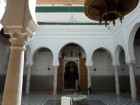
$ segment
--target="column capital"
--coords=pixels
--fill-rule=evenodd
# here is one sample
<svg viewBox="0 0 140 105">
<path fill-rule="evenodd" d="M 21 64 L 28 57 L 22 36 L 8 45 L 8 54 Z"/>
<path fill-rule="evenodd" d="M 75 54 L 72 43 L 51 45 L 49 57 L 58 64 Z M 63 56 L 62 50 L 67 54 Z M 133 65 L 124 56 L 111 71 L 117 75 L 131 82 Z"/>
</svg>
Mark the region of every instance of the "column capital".
<svg viewBox="0 0 140 105">
<path fill-rule="evenodd" d="M 54 66 L 54 70 L 57 70 L 58 66 Z"/>
<path fill-rule="evenodd" d="M 26 64 L 26 67 L 30 67 L 34 64 Z"/>
<path fill-rule="evenodd" d="M 134 65 L 136 63 L 132 62 L 128 62 L 125 64 L 130 65 Z"/>
<path fill-rule="evenodd" d="M 11 37 L 9 40 L 10 41 L 12 46 L 21 46 L 25 45 L 25 42 L 30 40 L 32 37 L 32 35 L 28 33 L 25 33 L 20 30 L 10 30 L 9 33 Z"/>
<path fill-rule="evenodd" d="M 118 64 L 116 64 L 112 66 L 116 67 L 119 67 L 121 65 Z"/>
<path fill-rule="evenodd" d="M 92 67 L 94 65 L 85 65 L 88 67 Z"/>
<path fill-rule="evenodd" d="M 12 46 L 9 48 L 21 51 L 25 51 L 26 50 L 25 46 Z"/>
<path fill-rule="evenodd" d="M 131 60 L 125 63 L 128 65 L 135 64 L 136 62 L 136 60 Z"/>
</svg>

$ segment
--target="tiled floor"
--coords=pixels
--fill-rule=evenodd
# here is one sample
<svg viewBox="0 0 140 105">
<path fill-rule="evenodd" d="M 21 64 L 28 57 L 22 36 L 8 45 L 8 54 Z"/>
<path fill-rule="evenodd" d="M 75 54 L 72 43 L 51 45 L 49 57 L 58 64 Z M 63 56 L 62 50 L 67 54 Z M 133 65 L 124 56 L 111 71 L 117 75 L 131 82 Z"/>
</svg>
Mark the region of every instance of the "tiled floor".
<svg viewBox="0 0 140 105">
<path fill-rule="evenodd" d="M 83 101 L 79 101 L 75 103 L 72 104 L 74 105 L 107 105 L 100 100 L 81 100 Z M 56 100 L 58 101 L 54 100 L 49 100 L 44 104 L 47 105 L 61 105 L 61 100 Z M 65 104 L 64 103 L 64 105 L 65 105 Z"/>
<path fill-rule="evenodd" d="M 131 101 L 132 100 L 125 97 L 119 96 L 114 95 L 116 94 L 103 94 L 105 95 L 101 94 L 94 94 L 96 95 L 92 95 L 88 96 L 86 100 L 88 101 L 89 100 L 99 100 L 106 104 L 107 105 L 140 105 L 140 103 Z M 47 94 L 32 94 L 28 95 L 24 95 L 22 98 L 22 104 L 20 105 L 48 105 L 46 104 L 48 100 L 59 100 L 62 98 L 60 97 L 66 94 L 61 95 L 63 94 L 56 95 L 58 96 L 54 96 Z M 1 105 L 1 95 L 0 97 L 0 105 Z M 100 105 L 100 103 L 98 104 Z"/>
</svg>

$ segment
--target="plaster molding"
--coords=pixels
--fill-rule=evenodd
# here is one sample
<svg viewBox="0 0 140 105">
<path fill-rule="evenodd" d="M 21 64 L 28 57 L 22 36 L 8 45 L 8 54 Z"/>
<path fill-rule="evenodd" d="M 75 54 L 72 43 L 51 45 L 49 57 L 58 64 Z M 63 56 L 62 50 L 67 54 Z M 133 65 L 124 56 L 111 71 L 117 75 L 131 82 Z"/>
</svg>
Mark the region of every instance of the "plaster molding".
<svg viewBox="0 0 140 105">
<path fill-rule="evenodd" d="M 25 51 L 26 50 L 25 46 L 12 46 L 9 48 L 14 49 L 21 51 Z"/>
<path fill-rule="evenodd" d="M 54 70 L 58 70 L 58 65 L 54 65 Z"/>
<path fill-rule="evenodd" d="M 114 67 L 120 67 L 120 64 L 113 64 Z"/>
<path fill-rule="evenodd" d="M 25 31 L 30 34 L 33 35 L 34 35 L 36 30 L 38 29 L 38 25 L 37 24 L 34 20 L 30 20 L 28 24 L 28 26 L 27 26 Z"/>
<path fill-rule="evenodd" d="M 26 64 L 26 67 L 30 67 L 34 64 L 32 63 L 30 64 Z"/>
<path fill-rule="evenodd" d="M 103 32 L 106 33 L 106 31 L 109 35 L 110 33 L 110 31 L 104 28 L 102 28 L 99 26 L 93 27 L 95 26 L 83 25 L 84 26 L 80 25 L 67 25 L 67 28 L 66 25 L 38 25 L 41 26 L 38 28 L 44 30 L 42 29 L 52 30 L 66 31 L 71 31 L 71 30 L 75 31 L 73 30 L 80 31 L 88 31 L 101 32 L 99 33 Z"/>
<path fill-rule="evenodd" d="M 88 67 L 93 67 L 93 66 L 92 62 L 91 64 L 86 63 L 85 65 Z"/>
<path fill-rule="evenodd" d="M 134 64 L 132 65 L 136 64 L 136 60 L 130 60 L 130 61 L 125 63 L 128 65 Z"/>
</svg>

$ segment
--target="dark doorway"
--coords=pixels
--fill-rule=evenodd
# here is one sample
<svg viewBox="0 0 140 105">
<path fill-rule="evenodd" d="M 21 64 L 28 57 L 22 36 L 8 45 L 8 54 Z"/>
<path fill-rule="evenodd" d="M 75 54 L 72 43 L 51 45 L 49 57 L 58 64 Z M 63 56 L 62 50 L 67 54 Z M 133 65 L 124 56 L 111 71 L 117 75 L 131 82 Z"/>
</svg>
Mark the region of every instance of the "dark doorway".
<svg viewBox="0 0 140 105">
<path fill-rule="evenodd" d="M 77 85 L 76 87 L 77 84 L 76 84 L 79 80 L 79 76 L 77 64 L 73 61 L 71 61 L 67 63 L 65 67 L 64 78 L 64 89 L 76 89 Z"/>
</svg>

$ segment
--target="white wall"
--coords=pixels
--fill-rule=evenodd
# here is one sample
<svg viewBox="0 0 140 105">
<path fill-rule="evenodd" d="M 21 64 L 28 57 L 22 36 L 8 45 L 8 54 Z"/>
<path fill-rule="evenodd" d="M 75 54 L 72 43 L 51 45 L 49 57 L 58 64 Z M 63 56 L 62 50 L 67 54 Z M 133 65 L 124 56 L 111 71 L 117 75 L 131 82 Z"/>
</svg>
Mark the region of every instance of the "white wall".
<svg viewBox="0 0 140 105">
<path fill-rule="evenodd" d="M 124 20 L 122 24 L 118 24 L 113 28 L 106 27 L 98 25 L 47 25 L 39 25 L 39 27 L 34 38 L 31 42 L 30 44 L 32 45 L 31 50 L 32 56 L 36 50 L 41 47 L 45 47 L 50 49 L 52 52 L 53 56 L 52 65 L 57 66 L 59 65 L 59 62 L 58 57 L 59 59 L 61 49 L 66 45 L 70 43 L 74 43 L 80 46 L 85 51 L 86 63 L 87 66 L 92 66 L 96 65 L 98 66 L 98 70 L 96 71 L 92 71 L 92 75 L 114 75 L 114 69 L 111 63 L 116 64 L 114 63 L 115 55 L 115 50 L 118 45 L 119 45 L 124 48 L 125 53 L 124 57 L 126 62 L 130 62 L 132 57 L 130 57 L 130 53 L 134 51 L 128 52 L 129 47 L 128 45 L 128 41 L 132 27 L 131 28 L 129 27 L 131 23 L 133 23 L 134 19 L 139 16 L 138 12 L 137 12 L 139 9 L 139 5 L 135 10 L 127 16 Z M 36 16 L 38 21 L 49 22 L 68 22 L 72 15 L 75 20 L 75 21 L 80 22 L 92 22 L 92 21 L 85 17 L 83 13 L 36 13 Z M 96 55 L 95 59 L 96 60 L 92 62 L 92 55 L 97 48 L 103 48 L 110 52 L 111 59 L 110 66 L 109 68 L 106 64 L 105 58 L 106 60 L 106 54 L 100 53 L 94 54 Z M 125 64 L 120 63 L 119 74 L 122 75 L 127 75 L 129 74 L 128 70 L 128 66 L 124 63 Z M 39 73 L 41 74 L 46 73 L 44 65 L 40 64 L 44 68 L 40 72 L 38 71 L 34 72 L 35 74 Z M 45 59 L 44 60 L 44 62 L 48 62 Z M 138 74 L 140 73 L 137 70 Z"/>
<path fill-rule="evenodd" d="M 91 70 L 91 75 L 96 76 L 114 76 L 114 68 L 112 64 L 112 60 L 110 56 L 106 51 L 104 52 L 96 52 L 95 50 L 93 58 L 92 59 L 94 63 L 94 65 Z M 34 59 L 34 63 L 31 70 L 31 74 L 34 75 L 53 75 L 54 71 L 54 69 L 52 65 L 52 61 L 53 57 L 52 56 L 52 52 L 50 55 L 50 60 L 51 70 L 47 70 L 47 68 L 49 64 L 49 53 L 47 52 L 37 52 L 39 53 L 35 53 Z M 120 75 L 122 76 L 129 75 L 129 71 L 128 67 L 125 62 L 125 56 L 126 55 L 122 54 L 120 56 L 120 67 L 118 68 L 119 74 Z M 138 54 L 137 57 L 139 63 L 140 60 L 140 47 L 138 46 L 135 47 L 136 54 Z M 135 69 L 135 71 L 136 75 L 140 75 L 140 69 L 139 64 L 136 64 Z M 94 71 L 94 66 L 96 69 L 96 71 Z M 71 49 L 72 51 L 72 48 Z"/>
<path fill-rule="evenodd" d="M 108 55 L 110 54 L 105 51 L 101 52 L 96 52 L 95 50 L 94 55 L 92 58 L 92 59 L 94 63 L 93 69 L 91 71 L 91 75 L 96 76 L 100 76 L 103 75 L 101 76 L 109 75 L 107 76 L 111 75 L 114 75 L 114 69 L 112 65 L 112 61 L 110 56 Z M 94 70 L 95 68 L 96 70 L 97 71 Z"/>
<path fill-rule="evenodd" d="M 54 69 L 52 65 L 52 60 L 53 56 L 52 58 L 52 53 L 48 52 L 36 52 L 34 56 L 34 59 L 33 64 L 31 70 L 31 75 L 53 75 L 54 71 Z M 48 67 L 50 67 L 50 70 L 48 70 Z"/>
</svg>

